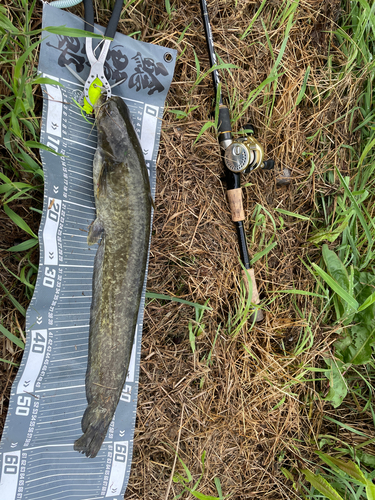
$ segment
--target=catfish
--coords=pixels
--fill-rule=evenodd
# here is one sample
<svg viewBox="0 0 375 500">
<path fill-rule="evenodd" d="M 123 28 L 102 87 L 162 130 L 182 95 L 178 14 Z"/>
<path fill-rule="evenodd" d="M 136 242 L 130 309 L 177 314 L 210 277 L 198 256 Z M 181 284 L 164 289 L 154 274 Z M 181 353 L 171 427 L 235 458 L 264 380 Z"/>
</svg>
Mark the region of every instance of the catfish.
<svg viewBox="0 0 375 500">
<path fill-rule="evenodd" d="M 102 96 L 95 110 L 98 139 L 98 144 L 93 163 L 93 176 L 96 217 L 88 232 L 88 244 L 93 245 L 99 241 L 94 263 L 90 316 L 88 360 L 85 384 L 88 405 L 84 413 L 81 424 L 83 435 L 74 442 L 74 449 L 93 459 L 98 454 L 119 401 L 128 372 L 146 270 L 150 237 L 151 212 L 152 202 L 148 172 L 139 140 L 132 124 L 128 107 L 120 97 L 115 96 L 105 100 Z"/>
</svg>

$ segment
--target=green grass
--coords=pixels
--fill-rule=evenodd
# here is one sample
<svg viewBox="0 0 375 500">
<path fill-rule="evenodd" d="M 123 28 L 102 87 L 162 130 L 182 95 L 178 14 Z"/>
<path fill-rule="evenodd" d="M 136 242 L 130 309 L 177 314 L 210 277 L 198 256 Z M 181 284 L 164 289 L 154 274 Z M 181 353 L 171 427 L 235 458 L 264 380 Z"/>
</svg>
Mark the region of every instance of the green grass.
<svg viewBox="0 0 375 500">
<path fill-rule="evenodd" d="M 204 474 L 206 452 L 204 450 L 200 458 L 201 464 L 201 474 L 198 479 L 194 483 L 193 476 L 188 467 L 177 454 L 177 458 L 183 470 L 183 473 L 176 472 L 173 476 L 173 482 L 181 485 L 183 489 L 181 493 L 175 496 L 174 496 L 173 500 L 177 500 L 183 496 L 185 492 L 189 492 L 193 497 L 199 500 L 224 500 L 225 497 L 222 494 L 220 479 L 216 477 L 214 481 L 219 497 L 204 494 L 197 491 Z"/>
<path fill-rule="evenodd" d="M 343 145 L 343 152 L 349 160 L 348 173 L 344 176 L 336 166 L 327 165 L 324 182 L 335 186 L 334 194 L 328 196 L 318 195 L 317 200 L 324 218 L 317 216 L 318 226 L 312 233 L 309 241 L 322 249 L 321 264 L 309 263 L 316 275 L 320 291 L 327 297 L 323 299 L 324 321 L 336 328 L 340 335 L 334 346 L 334 355 L 324 357 L 327 369 L 324 373 L 329 381 L 329 390 L 324 399 L 337 408 L 345 408 L 348 397 L 355 402 L 357 412 L 372 411 L 372 397 L 374 385 L 374 374 L 373 367 L 375 340 L 375 280 L 373 272 L 375 261 L 374 243 L 375 233 L 373 207 L 375 202 L 374 179 L 375 159 L 374 94 L 373 87 L 375 71 L 375 63 L 373 59 L 375 39 L 375 4 L 364 1 L 345 3 L 346 13 L 334 35 L 340 46 L 345 62 L 340 66 L 331 66 L 331 77 L 336 82 L 344 81 L 348 73 L 360 90 L 356 108 L 349 111 L 352 115 L 350 125 L 359 138 L 355 147 Z M 334 446 L 335 441 L 327 439 L 321 444 L 341 456 L 349 454 L 354 461 L 345 463 L 342 459 L 319 453 L 323 465 L 319 466 L 320 473 L 302 470 L 311 487 L 302 486 L 294 477 L 289 477 L 304 498 L 355 499 L 375 499 L 375 488 L 371 480 L 375 475 L 365 471 L 374 469 L 374 456 L 361 452 L 360 446 L 351 446 L 344 440 L 339 447 Z M 351 420 L 355 427 L 337 419 L 329 419 L 332 423 L 353 436 L 357 433 L 355 426 L 356 418 L 352 415 Z M 324 131 L 321 131 L 321 143 L 324 144 Z M 330 249 L 324 242 L 331 242 Z"/>
<path fill-rule="evenodd" d="M 330 320 L 342 328 L 342 336 L 335 344 L 336 363 L 326 360 L 331 370 L 340 371 L 331 381 L 330 393 L 328 397 L 336 407 L 340 405 L 350 387 L 341 375 L 355 365 L 365 365 L 371 362 L 375 340 L 374 303 L 375 299 L 373 278 L 375 225 L 371 212 L 375 201 L 374 182 L 375 155 L 374 150 L 375 141 L 373 84 L 375 72 L 375 63 L 372 56 L 375 42 L 375 5 L 362 1 L 355 2 L 340 26 L 334 34 L 340 44 L 340 48 L 345 57 L 345 64 L 332 70 L 336 81 L 342 81 L 349 72 L 362 90 L 357 101 L 357 123 L 353 131 L 361 134 L 357 149 L 347 146 L 350 160 L 348 175 L 344 177 L 337 167 L 328 167 L 325 177 L 327 183 L 339 185 L 338 193 L 321 199 L 321 205 L 324 213 L 325 225 L 314 233 L 310 241 L 317 245 L 327 239 L 336 245 L 334 251 L 325 245 L 322 246 L 322 266 L 312 263 L 320 282 L 329 294 L 327 306 Z M 332 211 L 333 203 L 337 207 Z"/>
</svg>

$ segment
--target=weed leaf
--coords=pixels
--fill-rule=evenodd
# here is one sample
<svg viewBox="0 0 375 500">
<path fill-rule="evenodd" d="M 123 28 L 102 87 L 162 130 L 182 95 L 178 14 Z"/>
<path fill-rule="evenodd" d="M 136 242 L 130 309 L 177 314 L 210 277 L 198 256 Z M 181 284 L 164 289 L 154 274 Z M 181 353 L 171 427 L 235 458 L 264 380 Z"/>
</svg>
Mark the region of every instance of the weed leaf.
<svg viewBox="0 0 375 500">
<path fill-rule="evenodd" d="M 53 79 L 45 77 L 38 77 L 31 82 L 34 84 L 47 84 L 54 85 L 62 87 L 64 86 L 59 82 Z"/>
<path fill-rule="evenodd" d="M 269 244 L 266 248 L 259 252 L 257 252 L 251 260 L 250 263 L 252 265 L 260 259 L 267 254 L 274 248 L 277 246 L 277 242 L 272 242 L 274 243 Z"/>
<path fill-rule="evenodd" d="M 25 347 L 25 346 L 22 340 L 21 340 L 12 333 L 1 324 L 0 325 L 0 332 L 12 342 L 22 349 L 26 348 Z"/>
<path fill-rule="evenodd" d="M 354 276 L 355 281 L 356 299 L 361 305 L 358 310 L 358 314 L 354 318 L 356 322 L 359 322 L 368 324 L 372 324 L 375 317 L 375 303 L 373 302 L 375 279 L 374 274 L 369 272 L 361 272 L 355 271 Z"/>
<path fill-rule="evenodd" d="M 309 77 L 311 69 L 311 65 L 310 67 L 309 65 L 306 71 L 302 85 L 302 86 L 298 95 L 296 103 L 296 106 L 298 106 L 304 97 L 305 95 L 307 83 L 307 81 Z"/>
<path fill-rule="evenodd" d="M 317 265 L 313 262 L 312 265 L 316 271 L 331 288 L 346 302 L 355 310 L 357 310 L 359 306 L 358 302 L 334 279 L 330 276 Z"/>
<path fill-rule="evenodd" d="M 221 485 L 220 479 L 217 477 L 215 477 L 214 480 L 215 485 L 218 493 L 219 495 L 220 500 L 223 500 L 224 497 L 223 496 Z"/>
<path fill-rule="evenodd" d="M 297 213 L 292 212 L 282 209 L 277 208 L 277 209 L 274 210 L 285 215 L 297 218 L 303 220 L 307 221 L 311 221 L 311 218 Z"/>
<path fill-rule="evenodd" d="M 372 482 L 371 480 L 367 480 L 366 484 L 366 488 L 367 500 L 375 500 L 375 486 Z"/>
<path fill-rule="evenodd" d="M 27 250 L 34 247 L 38 244 L 38 240 L 37 238 L 34 238 L 27 240 L 17 245 L 13 246 L 8 249 L 8 251 L 19 252 Z"/>
<path fill-rule="evenodd" d="M 24 307 L 18 302 L 8 290 L 2 282 L 0 282 L 0 285 L 3 289 L 5 293 L 5 297 L 9 299 L 17 310 L 24 316 L 26 315 L 26 311 Z"/>
<path fill-rule="evenodd" d="M 324 419 L 334 423 L 340 427 L 347 430 L 352 433 L 356 434 L 360 436 L 369 437 L 369 435 L 357 429 L 342 422 L 338 420 L 328 416 L 324 416 Z"/>
<path fill-rule="evenodd" d="M 342 185 L 346 194 L 349 198 L 352 204 L 352 206 L 356 213 L 362 225 L 366 235 L 368 242 L 369 247 L 372 247 L 373 239 L 370 231 L 362 212 L 360 209 L 356 200 L 349 188 L 345 180 L 337 167 L 336 166 L 336 171 Z"/>
<path fill-rule="evenodd" d="M 335 252 L 331 251 L 325 243 L 322 248 L 322 252 L 323 258 L 327 267 L 328 273 L 338 282 L 341 287 L 347 291 L 349 291 L 349 278 L 346 269 L 341 261 Z"/>
<path fill-rule="evenodd" d="M 339 360 L 334 360 L 330 358 L 325 358 L 324 361 L 331 368 L 323 373 L 328 378 L 329 382 L 330 389 L 326 397 L 321 399 L 323 399 L 330 402 L 336 408 L 340 406 L 344 398 L 346 397 L 348 389 L 342 374 L 345 366 L 343 362 Z"/>
<path fill-rule="evenodd" d="M 65 36 L 70 37 L 76 37 L 93 38 L 107 40 L 105 39 L 112 40 L 112 38 L 103 36 L 103 35 L 94 33 L 79 29 L 70 28 L 65 26 L 52 26 L 44 28 L 44 31 L 53 34 Z"/>
<path fill-rule="evenodd" d="M 24 145 L 28 148 L 36 148 L 44 150 L 53 153 L 54 155 L 61 156 L 65 156 L 61 154 L 56 152 L 55 150 L 41 143 L 34 141 L 26 141 Z"/>
<path fill-rule="evenodd" d="M 179 461 L 183 467 L 187 477 L 186 479 L 184 478 L 182 479 L 187 482 L 191 482 L 192 480 L 193 479 L 190 471 L 186 465 L 180 457 L 179 456 L 177 457 Z"/>
<path fill-rule="evenodd" d="M 1 28 L 7 31 L 14 33 L 18 31 L 8 18 L 9 14 L 4 6 L 0 5 L 0 28 Z"/>
<path fill-rule="evenodd" d="M 368 483 L 366 478 L 358 466 L 354 462 L 350 461 L 346 461 L 330 456 L 326 455 L 333 464 L 352 478 L 357 481 L 365 485 Z M 324 453 L 319 455 L 325 455 Z"/>
<path fill-rule="evenodd" d="M 14 68 L 14 82 L 20 83 L 19 82 L 19 80 L 21 76 L 22 71 L 24 68 L 25 62 L 29 56 L 34 50 L 41 42 L 39 40 L 33 44 L 25 51 L 22 54 L 18 59 L 16 64 Z"/>
<path fill-rule="evenodd" d="M 11 365 L 14 366 L 19 367 L 19 364 L 2 358 L 0 358 L 0 362 L 6 363 Z"/>
<path fill-rule="evenodd" d="M 375 302 L 375 292 L 373 293 L 372 293 L 358 309 L 358 312 L 360 312 L 366 309 Z"/>
<path fill-rule="evenodd" d="M 210 310 L 212 310 L 212 308 L 206 305 L 207 304 L 203 305 L 196 303 L 190 302 L 186 300 L 171 296 L 150 292 L 146 292 L 146 297 L 150 299 L 154 299 L 165 300 L 173 301 L 192 306 L 197 309 Z"/>
<path fill-rule="evenodd" d="M 23 230 L 32 236 L 32 237 L 37 239 L 37 237 L 35 234 L 24 220 L 10 208 L 9 208 L 7 204 L 4 204 L 3 208 L 4 208 L 5 213 L 9 216 L 12 221 Z"/>
<path fill-rule="evenodd" d="M 222 496 L 221 498 L 203 494 L 192 490 L 188 489 L 192 495 L 200 500 L 221 500 Z"/>
<path fill-rule="evenodd" d="M 371 361 L 372 351 L 371 347 L 375 342 L 375 330 L 373 326 L 362 324 L 352 325 L 350 329 L 350 336 L 352 340 L 350 344 L 344 349 L 337 353 L 342 359 L 346 363 L 357 365 L 365 364 Z"/>
<path fill-rule="evenodd" d="M 371 468 L 375 470 L 375 456 L 364 452 L 360 449 L 359 448 L 356 452 L 356 455 L 359 460 L 360 460 L 361 464 L 365 465 L 367 467 Z"/>
<path fill-rule="evenodd" d="M 344 500 L 335 489 L 321 476 L 313 473 L 307 469 L 302 469 L 301 471 L 305 476 L 307 481 L 315 488 L 321 493 L 326 496 L 330 500 Z"/>
<path fill-rule="evenodd" d="M 216 127 L 216 124 L 210 120 L 203 125 L 194 142 L 195 145 L 199 139 L 203 134 L 206 130 L 212 127 Z"/>
</svg>

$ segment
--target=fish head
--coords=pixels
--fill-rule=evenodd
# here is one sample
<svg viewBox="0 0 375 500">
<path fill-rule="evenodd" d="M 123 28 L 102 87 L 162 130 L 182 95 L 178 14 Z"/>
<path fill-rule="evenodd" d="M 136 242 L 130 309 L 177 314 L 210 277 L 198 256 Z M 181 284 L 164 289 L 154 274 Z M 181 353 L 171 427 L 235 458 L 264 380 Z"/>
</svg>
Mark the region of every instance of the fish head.
<svg viewBox="0 0 375 500">
<path fill-rule="evenodd" d="M 121 98 L 116 96 L 107 99 L 105 94 L 102 94 L 99 99 L 95 111 L 96 122 L 98 137 L 98 146 L 114 159 L 118 161 L 124 157 L 124 151 L 128 143 L 129 129 L 133 134 L 134 131 L 127 106 Z"/>
</svg>

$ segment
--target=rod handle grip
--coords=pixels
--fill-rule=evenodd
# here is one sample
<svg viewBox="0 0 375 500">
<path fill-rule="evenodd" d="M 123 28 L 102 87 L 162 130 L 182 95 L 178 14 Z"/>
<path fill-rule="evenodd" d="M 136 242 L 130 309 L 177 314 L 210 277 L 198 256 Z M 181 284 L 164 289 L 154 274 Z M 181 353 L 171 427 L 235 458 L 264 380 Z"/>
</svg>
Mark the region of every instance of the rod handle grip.
<svg viewBox="0 0 375 500">
<path fill-rule="evenodd" d="M 254 270 L 250 268 L 249 270 L 248 268 L 246 273 L 244 270 L 241 271 L 242 273 L 244 283 L 247 294 L 248 294 L 250 289 L 249 284 L 248 278 L 247 272 L 250 276 L 252 287 L 252 295 L 251 302 L 254 304 L 259 304 L 260 300 L 257 286 L 255 276 Z M 256 322 L 259 322 L 263 320 L 264 316 L 263 311 L 259 309 L 253 314 L 256 314 Z"/>
<path fill-rule="evenodd" d="M 242 188 L 233 189 L 227 190 L 227 198 L 231 213 L 231 217 L 233 222 L 239 222 L 245 220 L 245 215 L 243 207 L 242 194 Z"/>
</svg>

